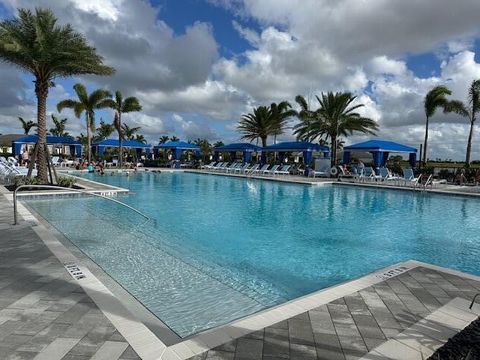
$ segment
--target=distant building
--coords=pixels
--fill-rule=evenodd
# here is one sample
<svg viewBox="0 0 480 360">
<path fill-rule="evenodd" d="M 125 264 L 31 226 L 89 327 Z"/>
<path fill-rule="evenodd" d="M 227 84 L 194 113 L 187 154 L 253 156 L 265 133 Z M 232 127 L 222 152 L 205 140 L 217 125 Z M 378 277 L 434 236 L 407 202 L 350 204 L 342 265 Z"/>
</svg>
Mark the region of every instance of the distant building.
<svg viewBox="0 0 480 360">
<path fill-rule="evenodd" d="M 12 141 L 18 140 L 17 139 L 26 136 L 23 134 L 6 134 L 4 135 L 0 135 L 0 153 L 3 154 L 11 154 L 12 152 Z"/>
</svg>

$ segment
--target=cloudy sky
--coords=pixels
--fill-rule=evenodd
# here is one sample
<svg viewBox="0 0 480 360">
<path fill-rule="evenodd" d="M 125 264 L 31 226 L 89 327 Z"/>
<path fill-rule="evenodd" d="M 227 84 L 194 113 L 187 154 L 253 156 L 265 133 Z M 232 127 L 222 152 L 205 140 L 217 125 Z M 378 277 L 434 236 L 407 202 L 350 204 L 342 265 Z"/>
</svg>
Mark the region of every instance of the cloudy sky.
<svg viewBox="0 0 480 360">
<path fill-rule="evenodd" d="M 297 94 L 305 95 L 315 107 L 315 95 L 328 90 L 354 92 L 365 105 L 364 112 L 380 124 L 379 138 L 390 139 L 417 146 L 423 141 L 424 119 L 422 103 L 425 93 L 435 85 L 446 84 L 453 92 L 452 98 L 465 100 L 468 86 L 472 80 L 480 78 L 480 29 L 479 24 L 480 0 L 336 0 L 144 0 L 0 0 L 0 19 L 13 16 L 17 7 L 51 7 L 62 23 L 70 23 L 79 31 L 83 32 L 109 65 L 115 66 L 117 73 L 112 77 L 87 77 L 58 81 L 50 94 L 48 112 L 54 112 L 58 101 L 72 96 L 72 85 L 80 80 L 91 89 L 101 87 L 139 97 L 144 107 L 143 112 L 126 116 L 125 123 L 142 127 L 142 133 L 153 143 L 162 135 L 175 135 L 183 139 L 205 138 L 227 142 L 240 140 L 234 128 L 242 113 L 248 112 L 255 106 L 285 100 L 292 101 Z M 17 117 L 35 118 L 35 102 L 31 78 L 6 64 L 0 64 L 0 133 L 19 133 Z M 468 126 L 466 120 L 456 115 L 435 114 L 431 127 L 430 150 L 434 157 L 464 159 Z M 84 130 L 84 122 L 66 110 L 63 114 L 69 118 L 68 130 L 75 135 Z M 480 130 L 476 130 L 472 158 L 480 160 Z M 112 111 L 102 111 L 96 117 L 111 123 Z M 358 141 L 361 137 L 351 137 L 346 142 Z M 292 139 L 291 134 L 285 134 L 283 139 Z"/>
</svg>

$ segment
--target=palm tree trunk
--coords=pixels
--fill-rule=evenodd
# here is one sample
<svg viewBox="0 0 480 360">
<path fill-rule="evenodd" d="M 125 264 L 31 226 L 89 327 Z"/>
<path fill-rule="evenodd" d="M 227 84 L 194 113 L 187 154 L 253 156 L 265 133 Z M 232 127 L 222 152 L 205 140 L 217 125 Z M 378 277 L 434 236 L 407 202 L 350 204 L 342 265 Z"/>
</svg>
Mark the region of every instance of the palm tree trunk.
<svg viewBox="0 0 480 360">
<path fill-rule="evenodd" d="M 122 168 L 123 164 L 123 140 L 121 126 L 121 113 L 119 110 L 118 115 L 118 126 L 119 144 L 119 167 Z"/>
<path fill-rule="evenodd" d="M 48 95 L 48 83 L 44 83 L 37 80 L 35 87 L 35 90 L 37 98 L 37 141 L 38 155 L 37 159 L 33 158 L 32 161 L 38 160 L 37 176 L 42 183 L 48 183 L 47 162 L 47 157 L 45 152 L 46 148 L 46 102 Z"/>
<path fill-rule="evenodd" d="M 91 123 L 90 116 L 90 115 L 87 111 L 86 115 L 87 129 L 87 157 L 89 164 L 91 161 L 91 145 L 92 147 L 91 140 L 91 130 L 90 121 Z"/>
<path fill-rule="evenodd" d="M 468 139 L 467 146 L 466 155 L 465 166 L 468 168 L 470 166 L 471 150 L 473 133 L 474 125 L 474 119 L 471 123 Z"/>
<path fill-rule="evenodd" d="M 429 118 L 427 115 L 426 119 L 426 123 L 425 134 L 423 150 L 423 157 L 422 162 L 424 167 L 426 166 L 427 158 L 427 150 L 428 140 L 429 122 Z"/>
<path fill-rule="evenodd" d="M 332 153 L 331 160 L 331 167 L 336 166 L 337 162 L 337 140 L 336 136 L 332 136 L 331 139 L 331 155 Z"/>
<path fill-rule="evenodd" d="M 262 145 L 262 147 L 266 147 L 267 145 L 267 137 L 265 136 L 263 137 L 261 137 Z"/>
</svg>

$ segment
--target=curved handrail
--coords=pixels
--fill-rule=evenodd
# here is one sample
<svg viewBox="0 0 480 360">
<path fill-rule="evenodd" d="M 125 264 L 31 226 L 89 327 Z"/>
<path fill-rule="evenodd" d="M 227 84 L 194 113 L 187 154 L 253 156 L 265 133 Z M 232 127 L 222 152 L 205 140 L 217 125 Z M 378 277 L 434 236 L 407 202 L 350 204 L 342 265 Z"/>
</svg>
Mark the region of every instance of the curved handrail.
<svg viewBox="0 0 480 360">
<path fill-rule="evenodd" d="M 61 190 L 68 191 L 72 191 L 102 198 L 114 202 L 123 206 L 137 213 L 142 216 L 148 220 L 150 220 L 149 217 L 138 210 L 134 208 L 129 205 L 112 198 L 99 194 L 78 189 L 61 187 L 52 185 L 22 185 L 17 187 L 14 191 L 13 197 L 14 207 L 14 225 L 17 225 L 17 193 L 19 189 L 26 188 L 37 188 Z"/>
</svg>

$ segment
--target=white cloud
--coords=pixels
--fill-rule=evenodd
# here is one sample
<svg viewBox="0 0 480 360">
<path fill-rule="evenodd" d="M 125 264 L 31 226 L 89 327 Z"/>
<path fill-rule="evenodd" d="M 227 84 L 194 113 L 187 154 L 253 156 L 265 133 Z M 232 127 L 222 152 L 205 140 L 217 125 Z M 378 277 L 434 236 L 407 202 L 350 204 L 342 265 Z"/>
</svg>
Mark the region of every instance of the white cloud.
<svg viewBox="0 0 480 360">
<path fill-rule="evenodd" d="M 480 78 L 480 64 L 476 62 L 473 50 L 474 40 L 479 37 L 478 18 L 480 3 L 476 0 L 453 2 L 449 0 L 399 1 L 373 0 L 369 1 L 341 0 L 333 2 L 325 0 L 207 0 L 212 4 L 223 7 L 236 16 L 231 26 L 251 45 L 248 50 L 231 57 L 220 57 L 212 26 L 204 22 L 191 23 L 182 34 L 176 34 L 162 19 L 162 9 L 143 1 L 117 0 L 87 1 L 73 0 L 38 0 L 34 5 L 51 7 L 62 21 L 71 22 L 75 28 L 83 32 L 110 64 L 116 67 L 117 75 L 108 78 L 84 77 L 80 80 L 94 86 L 105 86 L 112 90 L 121 89 L 127 96 L 138 95 L 144 107 L 144 112 L 130 115 L 125 121 L 141 125 L 147 136 L 156 139 L 160 133 L 175 133 L 180 137 L 222 137 L 226 139 L 239 139 L 234 127 L 242 113 L 251 111 L 251 107 L 276 101 L 293 100 L 298 93 L 310 97 L 323 91 L 351 90 L 365 106 L 361 111 L 380 123 L 379 136 L 418 146 L 423 140 L 424 123 L 423 98 L 427 91 L 435 85 L 446 84 L 454 93 L 452 97 L 465 100 L 468 85 L 474 78 Z M 3 133 L 17 126 L 16 116 L 23 114 L 29 119 L 35 112 L 31 87 L 10 67 L 0 65 L 0 119 Z M 440 112 L 432 118 L 430 150 L 440 156 L 462 158 L 468 126 L 463 119 L 453 114 L 445 115 Z M 406 59 L 411 54 L 433 52 L 442 60 L 441 68 L 434 72 L 435 76 L 420 78 L 408 69 Z M 34 6 L 27 0 L 2 0 L 11 9 Z M 59 87 L 51 90 L 51 102 L 66 96 L 65 89 Z M 363 138 L 352 137 L 351 142 Z M 84 124 L 79 120 L 74 127 Z M 283 138 L 291 139 L 290 133 Z"/>
</svg>

